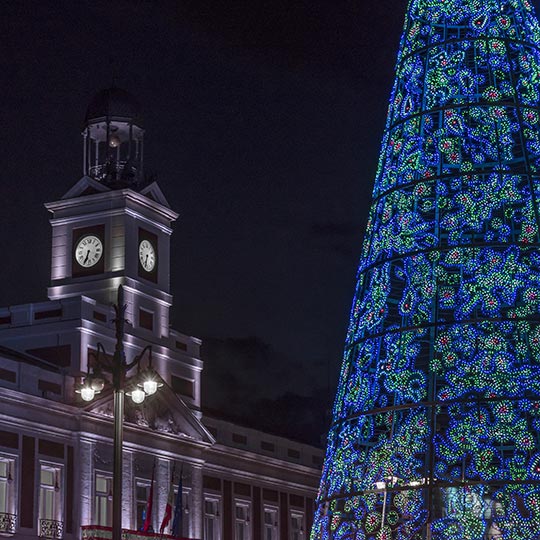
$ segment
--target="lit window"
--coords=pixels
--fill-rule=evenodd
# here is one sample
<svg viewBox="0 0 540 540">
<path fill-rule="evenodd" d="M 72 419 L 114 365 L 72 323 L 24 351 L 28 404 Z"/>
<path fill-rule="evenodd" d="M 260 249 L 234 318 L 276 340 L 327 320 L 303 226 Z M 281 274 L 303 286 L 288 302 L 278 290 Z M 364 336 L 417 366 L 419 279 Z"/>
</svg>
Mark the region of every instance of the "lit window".
<svg viewBox="0 0 540 540">
<path fill-rule="evenodd" d="M 235 540 L 250 540 L 250 530 L 249 526 L 250 522 L 249 511 L 249 504 L 241 502 L 237 502 L 235 506 Z"/>
<path fill-rule="evenodd" d="M 39 536 L 59 538 L 63 537 L 62 478 L 62 469 L 58 466 L 51 465 L 42 463 L 40 467 L 39 515 Z"/>
<path fill-rule="evenodd" d="M 0 513 L 5 516 L 0 521 L 0 533 L 14 533 L 16 528 L 16 518 L 15 511 L 16 507 L 15 500 L 15 484 L 14 480 L 15 474 L 15 460 L 4 456 L 0 456 Z"/>
<path fill-rule="evenodd" d="M 304 518 L 303 514 L 297 513 L 291 513 L 291 540 L 302 540 L 304 535 L 304 529 L 303 524 Z"/>
<path fill-rule="evenodd" d="M 278 512 L 277 508 L 265 507 L 264 510 L 264 540 L 278 540 Z"/>
<path fill-rule="evenodd" d="M 102 526 L 112 526 L 112 478 L 100 474 L 96 474 L 95 481 L 95 496 L 94 519 L 94 524 Z"/>
<path fill-rule="evenodd" d="M 204 509 L 204 540 L 220 540 L 220 524 L 219 501 L 218 499 L 205 498 Z"/>
</svg>

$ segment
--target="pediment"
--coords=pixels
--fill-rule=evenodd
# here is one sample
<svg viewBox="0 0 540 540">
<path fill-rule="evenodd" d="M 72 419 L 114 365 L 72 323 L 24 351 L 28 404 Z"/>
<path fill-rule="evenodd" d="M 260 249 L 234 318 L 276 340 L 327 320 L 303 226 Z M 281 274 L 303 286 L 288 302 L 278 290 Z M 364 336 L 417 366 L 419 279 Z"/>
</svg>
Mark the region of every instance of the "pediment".
<svg viewBox="0 0 540 540">
<path fill-rule="evenodd" d="M 140 191 L 140 195 L 141 194 L 166 207 L 171 208 L 167 200 L 158 184 L 154 181 Z"/>
<path fill-rule="evenodd" d="M 129 396 L 125 396 L 125 414 L 124 419 L 126 426 L 130 424 L 156 432 L 170 435 L 185 439 L 190 439 L 214 445 L 215 440 L 210 433 L 180 397 L 161 378 L 163 385 L 153 396 L 148 396 L 142 404 L 138 405 L 134 403 Z M 94 414 L 113 417 L 113 394 L 110 390 L 103 393 L 100 398 L 89 404 L 85 409 Z"/>
<path fill-rule="evenodd" d="M 94 179 L 88 176 L 84 176 L 71 188 L 62 197 L 62 199 L 69 199 L 78 197 L 88 195 L 110 191 L 110 189 Z"/>
</svg>

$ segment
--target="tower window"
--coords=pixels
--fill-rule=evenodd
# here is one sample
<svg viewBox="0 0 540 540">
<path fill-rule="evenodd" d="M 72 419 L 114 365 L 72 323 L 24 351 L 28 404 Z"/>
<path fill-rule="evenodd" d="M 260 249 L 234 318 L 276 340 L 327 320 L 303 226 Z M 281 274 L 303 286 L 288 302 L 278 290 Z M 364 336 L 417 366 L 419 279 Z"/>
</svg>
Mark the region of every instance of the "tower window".
<svg viewBox="0 0 540 540">
<path fill-rule="evenodd" d="M 176 348 L 180 350 L 187 351 L 187 344 L 179 341 L 176 341 Z"/>
<path fill-rule="evenodd" d="M 153 313 L 150 312 L 143 309 L 139 309 L 139 326 L 142 328 L 149 329 L 147 330 L 153 331 Z"/>
</svg>

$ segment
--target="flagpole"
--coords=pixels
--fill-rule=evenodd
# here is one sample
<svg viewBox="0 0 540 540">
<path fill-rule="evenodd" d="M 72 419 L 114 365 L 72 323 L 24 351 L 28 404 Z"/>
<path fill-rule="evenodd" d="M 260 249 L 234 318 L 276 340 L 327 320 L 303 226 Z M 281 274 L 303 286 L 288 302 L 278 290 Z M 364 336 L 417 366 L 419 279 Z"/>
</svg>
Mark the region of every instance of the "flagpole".
<svg viewBox="0 0 540 540">
<path fill-rule="evenodd" d="M 171 533 L 173 537 L 178 538 L 181 536 L 182 522 L 182 508 L 183 474 L 183 462 L 181 466 L 180 476 L 178 484 L 178 490 L 175 507 L 172 529 Z"/>
</svg>

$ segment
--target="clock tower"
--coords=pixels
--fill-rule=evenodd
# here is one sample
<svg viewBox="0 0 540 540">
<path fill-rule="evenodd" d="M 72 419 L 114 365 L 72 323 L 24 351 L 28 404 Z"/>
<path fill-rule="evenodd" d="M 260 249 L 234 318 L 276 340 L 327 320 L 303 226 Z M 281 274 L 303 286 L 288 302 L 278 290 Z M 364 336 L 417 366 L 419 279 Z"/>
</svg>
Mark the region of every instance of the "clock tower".
<svg viewBox="0 0 540 540">
<path fill-rule="evenodd" d="M 60 300 L 75 296 L 85 296 L 103 305 L 115 302 L 118 285 L 124 285 L 128 321 L 134 326 L 150 330 L 158 337 L 169 337 L 169 309 L 172 303 L 170 292 L 170 245 L 171 225 L 179 216 L 170 207 L 157 183 L 145 181 L 143 170 L 144 132 L 138 102 L 126 91 L 114 87 L 98 92 L 87 109 L 83 131 L 83 177 L 59 200 L 44 205 L 51 213 L 52 237 L 51 282 L 48 292 L 49 300 Z"/>
</svg>

